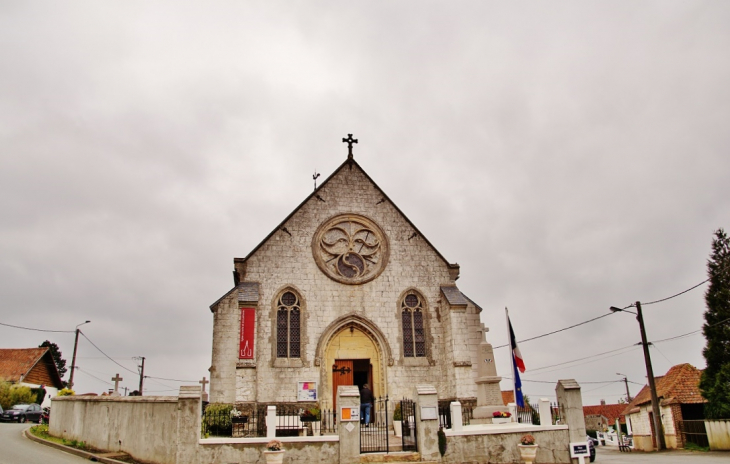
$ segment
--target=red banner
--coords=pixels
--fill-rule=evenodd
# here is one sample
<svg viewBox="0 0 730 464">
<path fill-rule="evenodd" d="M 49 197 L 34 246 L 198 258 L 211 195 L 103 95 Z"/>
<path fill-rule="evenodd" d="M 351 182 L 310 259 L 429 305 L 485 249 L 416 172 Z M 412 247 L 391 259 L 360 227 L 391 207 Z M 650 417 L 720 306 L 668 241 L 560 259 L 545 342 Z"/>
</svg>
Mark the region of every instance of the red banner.
<svg viewBox="0 0 730 464">
<path fill-rule="evenodd" d="M 255 308 L 241 308 L 241 315 L 240 341 L 239 356 L 240 359 L 253 359 L 254 351 L 255 318 Z"/>
</svg>

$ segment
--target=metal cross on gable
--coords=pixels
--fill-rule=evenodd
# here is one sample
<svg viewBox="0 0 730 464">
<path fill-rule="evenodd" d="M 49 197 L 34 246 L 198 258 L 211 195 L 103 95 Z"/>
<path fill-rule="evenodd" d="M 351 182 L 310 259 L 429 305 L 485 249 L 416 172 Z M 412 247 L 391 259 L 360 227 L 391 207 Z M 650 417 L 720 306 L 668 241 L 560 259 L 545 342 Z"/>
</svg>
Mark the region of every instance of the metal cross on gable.
<svg viewBox="0 0 730 464">
<path fill-rule="evenodd" d="M 352 134 L 348 134 L 348 137 L 342 139 L 342 142 L 348 144 L 348 159 L 352 159 L 353 158 L 353 154 L 352 150 L 353 146 L 353 143 L 358 143 L 358 140 L 352 138 Z"/>
</svg>

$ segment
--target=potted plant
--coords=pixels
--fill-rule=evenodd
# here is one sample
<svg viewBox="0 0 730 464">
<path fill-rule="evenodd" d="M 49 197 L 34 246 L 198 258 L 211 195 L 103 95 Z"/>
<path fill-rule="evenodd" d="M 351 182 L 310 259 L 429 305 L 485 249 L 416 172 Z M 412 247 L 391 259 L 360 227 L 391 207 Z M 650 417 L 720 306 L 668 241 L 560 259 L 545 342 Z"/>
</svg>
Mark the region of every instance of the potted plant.
<svg viewBox="0 0 730 464">
<path fill-rule="evenodd" d="M 320 421 L 321 416 L 321 412 L 319 408 L 315 407 L 303 411 L 300 415 L 300 420 L 303 422 L 309 422 Z"/>
<path fill-rule="evenodd" d="M 522 436 L 520 440 L 520 444 L 518 444 L 518 448 L 520 452 L 520 456 L 525 464 L 532 464 L 535 459 L 538 447 L 538 446 L 535 442 L 535 437 L 530 434 L 527 434 Z"/>
<path fill-rule="evenodd" d="M 506 412 L 494 411 L 493 414 L 492 423 L 494 424 L 498 424 L 507 423 L 511 422 L 511 414 L 510 412 Z"/>
<path fill-rule="evenodd" d="M 264 453 L 265 459 L 267 464 L 279 464 L 283 463 L 284 451 L 282 448 L 282 443 L 278 440 L 272 440 L 267 443 L 267 449 Z"/>
<path fill-rule="evenodd" d="M 238 424 L 242 423 L 244 424 L 248 422 L 248 416 L 242 414 L 242 412 L 238 410 L 234 407 L 230 412 L 231 420 L 233 424 Z"/>
<path fill-rule="evenodd" d="M 394 432 L 395 436 L 400 437 L 402 436 L 402 414 L 401 405 L 399 401 L 395 407 L 393 415 L 393 420 Z"/>
</svg>

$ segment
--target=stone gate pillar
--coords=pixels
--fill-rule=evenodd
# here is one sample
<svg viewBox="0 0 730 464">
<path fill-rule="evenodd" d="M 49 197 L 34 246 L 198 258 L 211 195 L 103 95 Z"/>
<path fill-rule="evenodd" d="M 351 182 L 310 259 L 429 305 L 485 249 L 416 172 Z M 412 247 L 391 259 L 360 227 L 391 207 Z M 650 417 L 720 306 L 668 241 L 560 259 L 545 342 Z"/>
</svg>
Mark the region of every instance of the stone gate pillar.
<svg viewBox="0 0 730 464">
<path fill-rule="evenodd" d="M 177 414 L 177 443 L 176 464 L 198 464 L 198 445 L 201 434 L 201 413 L 202 409 L 201 396 L 201 386 L 181 386 L 179 392 Z"/>
<path fill-rule="evenodd" d="M 440 456 L 438 448 L 438 431 L 439 427 L 438 410 L 438 402 L 437 391 L 433 385 L 415 385 L 414 393 L 416 404 L 416 411 L 415 415 L 418 449 L 421 455 L 422 461 L 430 461 L 439 460 Z"/>
<path fill-rule="evenodd" d="M 349 421 L 343 417 L 342 412 L 343 408 L 356 408 L 359 417 L 360 403 L 360 393 L 357 386 L 338 386 L 337 397 L 338 431 L 339 436 L 340 464 L 351 464 L 360 460 L 360 420 Z"/>
<path fill-rule="evenodd" d="M 586 442 L 586 436 L 585 418 L 583 412 L 581 389 L 578 383 L 573 379 L 559 380 L 556 388 L 556 392 L 559 405 L 560 415 L 562 423 L 567 424 L 569 429 L 569 442 Z M 572 461 L 574 464 L 578 463 L 578 459 L 573 457 Z"/>
</svg>

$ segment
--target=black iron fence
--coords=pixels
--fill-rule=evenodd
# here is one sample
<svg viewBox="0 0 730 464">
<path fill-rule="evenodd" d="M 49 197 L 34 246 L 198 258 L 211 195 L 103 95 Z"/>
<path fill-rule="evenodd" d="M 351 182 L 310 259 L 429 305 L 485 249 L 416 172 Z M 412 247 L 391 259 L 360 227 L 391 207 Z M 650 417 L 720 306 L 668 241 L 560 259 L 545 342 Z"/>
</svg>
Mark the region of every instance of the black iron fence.
<svg viewBox="0 0 730 464">
<path fill-rule="evenodd" d="M 402 451 L 418 451 L 416 435 L 416 419 L 415 421 L 416 406 L 414 400 L 404 399 L 400 402 L 402 435 Z"/>
<path fill-rule="evenodd" d="M 267 437 L 267 404 L 252 404 L 235 407 L 231 404 L 207 404 L 203 411 L 201 426 L 201 434 L 202 438 L 217 437 L 231 437 L 235 438 L 262 437 Z M 276 436 L 292 436 L 332 434 L 336 434 L 337 417 L 334 410 L 320 410 L 316 408 L 304 408 L 299 404 L 276 404 Z"/>
<path fill-rule="evenodd" d="M 451 404 L 450 406 L 451 400 L 438 401 L 439 426 L 445 429 L 451 429 L 452 427 Z M 462 403 L 461 411 L 462 417 L 462 425 L 470 425 L 471 419 L 473 419 L 473 404 L 466 404 Z"/>
<path fill-rule="evenodd" d="M 371 406 L 369 413 L 368 415 L 362 406 L 360 421 L 361 425 L 360 432 L 360 452 L 363 453 L 389 452 L 388 396 L 384 398 L 376 399 Z"/>
<path fill-rule="evenodd" d="M 203 412 L 201 432 L 202 437 L 255 437 L 266 436 L 266 406 L 252 405 L 248 407 L 237 409 L 232 405 L 228 404 L 208 404 Z"/>
</svg>

